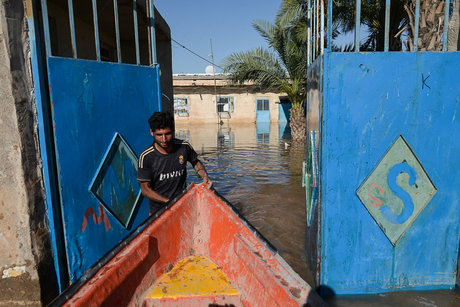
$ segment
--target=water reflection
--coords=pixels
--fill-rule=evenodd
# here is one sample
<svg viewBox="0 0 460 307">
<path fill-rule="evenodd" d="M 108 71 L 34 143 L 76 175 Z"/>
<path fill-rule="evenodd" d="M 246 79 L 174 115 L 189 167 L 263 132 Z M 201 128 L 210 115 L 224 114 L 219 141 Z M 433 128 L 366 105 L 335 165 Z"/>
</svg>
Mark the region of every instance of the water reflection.
<svg viewBox="0 0 460 307">
<path fill-rule="evenodd" d="M 299 275 L 309 283 L 313 284 L 304 253 L 305 227 L 305 191 L 301 186 L 301 168 L 302 162 L 305 158 L 305 144 L 294 146 L 290 143 L 289 127 L 285 124 L 268 124 L 217 125 L 213 124 L 190 126 L 176 126 L 176 137 L 189 141 L 198 153 L 205 165 L 217 191 L 238 208 L 248 221 L 252 224 L 277 248 L 280 253 Z M 190 168 L 188 182 L 200 182 L 200 180 Z"/>
</svg>

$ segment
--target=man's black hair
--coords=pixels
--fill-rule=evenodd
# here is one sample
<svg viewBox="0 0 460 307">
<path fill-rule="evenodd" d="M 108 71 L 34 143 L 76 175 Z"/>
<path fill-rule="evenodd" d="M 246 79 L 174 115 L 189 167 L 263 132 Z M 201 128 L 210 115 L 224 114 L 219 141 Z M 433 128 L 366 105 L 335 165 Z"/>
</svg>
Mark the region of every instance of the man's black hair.
<svg viewBox="0 0 460 307">
<path fill-rule="evenodd" d="M 148 120 L 150 127 L 152 131 L 153 132 L 158 129 L 164 129 L 169 128 L 174 131 L 174 121 L 172 116 L 167 112 L 155 112 Z"/>
</svg>

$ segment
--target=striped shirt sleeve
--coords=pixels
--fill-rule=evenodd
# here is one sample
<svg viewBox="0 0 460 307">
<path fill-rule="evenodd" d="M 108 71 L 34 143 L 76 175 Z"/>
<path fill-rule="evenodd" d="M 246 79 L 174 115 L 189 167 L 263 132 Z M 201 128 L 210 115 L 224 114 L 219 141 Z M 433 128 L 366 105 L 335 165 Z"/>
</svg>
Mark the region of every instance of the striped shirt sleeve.
<svg viewBox="0 0 460 307">
<path fill-rule="evenodd" d="M 152 172 L 151 167 L 151 163 L 149 163 L 149 154 L 153 152 L 154 150 L 153 145 L 142 152 L 139 158 L 138 166 L 137 179 L 140 182 L 151 181 L 151 176 Z"/>
</svg>

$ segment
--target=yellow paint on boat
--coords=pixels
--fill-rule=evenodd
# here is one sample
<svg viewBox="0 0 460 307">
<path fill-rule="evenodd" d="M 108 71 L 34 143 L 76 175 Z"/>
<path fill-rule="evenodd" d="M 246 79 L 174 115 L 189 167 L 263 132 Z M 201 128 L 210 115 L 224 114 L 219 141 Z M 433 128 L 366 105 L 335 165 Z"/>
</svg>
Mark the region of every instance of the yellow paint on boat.
<svg viewBox="0 0 460 307">
<path fill-rule="evenodd" d="M 208 258 L 204 256 L 195 256 L 186 258 L 177 263 L 171 271 L 162 275 L 149 290 L 146 298 L 152 298 L 157 299 L 166 297 L 175 298 L 187 296 L 222 295 L 239 295 L 238 291 L 232 287 L 226 274 L 215 264 Z"/>
</svg>

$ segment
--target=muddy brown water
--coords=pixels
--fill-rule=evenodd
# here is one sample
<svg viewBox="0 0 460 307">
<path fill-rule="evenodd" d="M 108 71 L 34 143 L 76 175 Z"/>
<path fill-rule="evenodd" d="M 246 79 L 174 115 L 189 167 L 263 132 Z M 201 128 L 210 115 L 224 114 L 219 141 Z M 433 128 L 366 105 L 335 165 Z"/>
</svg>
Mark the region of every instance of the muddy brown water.
<svg viewBox="0 0 460 307">
<path fill-rule="evenodd" d="M 301 166 L 305 156 L 305 145 L 291 147 L 288 133 L 284 133 L 284 129 L 275 125 L 257 130 L 256 125 L 236 126 L 220 126 L 212 124 L 199 127 L 185 128 L 176 128 L 176 135 L 180 138 L 188 140 L 199 154 L 206 167 L 215 189 L 241 212 L 244 217 L 276 247 L 281 255 L 301 277 L 311 284 L 312 280 L 307 266 L 304 254 L 305 226 L 305 191 L 301 184 Z M 188 182 L 200 182 L 194 171 L 189 167 L 188 176 Z"/>
<path fill-rule="evenodd" d="M 305 257 L 305 190 L 301 185 L 301 172 L 302 162 L 305 158 L 306 149 L 305 144 L 293 144 L 290 139 L 289 129 L 285 124 L 259 125 L 252 124 L 240 125 L 220 125 L 216 124 L 194 125 L 182 125 L 178 123 L 176 127 L 176 136 L 191 143 L 205 165 L 216 190 L 237 208 L 256 229 L 275 246 L 279 253 L 300 276 L 313 287 L 316 287 Z M 460 295 L 458 291 L 440 290 L 436 291 L 424 291 L 398 292 L 369 295 L 332 295 L 324 299 L 332 306 L 460 306 Z M 188 182 L 202 182 L 189 166 Z"/>
</svg>

